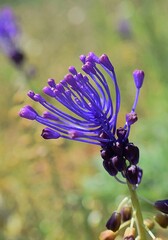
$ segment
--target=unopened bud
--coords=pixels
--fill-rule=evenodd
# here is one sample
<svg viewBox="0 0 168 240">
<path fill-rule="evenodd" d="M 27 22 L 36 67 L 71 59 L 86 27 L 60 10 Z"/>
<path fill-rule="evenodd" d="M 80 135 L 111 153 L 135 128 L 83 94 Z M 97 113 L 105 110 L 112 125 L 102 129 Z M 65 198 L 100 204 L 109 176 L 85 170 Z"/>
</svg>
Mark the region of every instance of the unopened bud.
<svg viewBox="0 0 168 240">
<path fill-rule="evenodd" d="M 124 240 L 135 240 L 135 232 L 136 234 L 135 228 L 131 227 L 127 227 L 129 228 L 126 228 L 124 235 Z"/>
<path fill-rule="evenodd" d="M 129 126 L 135 123 L 138 119 L 137 114 L 134 112 L 129 112 L 131 113 L 127 113 L 126 116 L 126 122 L 127 122 Z"/>
<path fill-rule="evenodd" d="M 114 166 L 117 170 L 121 172 L 122 171 L 124 170 L 126 164 L 125 163 L 125 159 L 123 157 L 119 156 L 113 156 L 115 157 L 111 158 L 111 160 Z"/>
<path fill-rule="evenodd" d="M 135 165 L 131 165 L 131 166 L 127 168 L 126 173 L 126 177 L 129 182 L 134 185 L 139 184 L 140 184 L 142 177 L 143 172 L 141 168 Z"/>
<path fill-rule="evenodd" d="M 123 222 L 125 222 L 131 219 L 132 215 L 132 208 L 129 206 L 124 206 L 121 210 L 121 217 Z"/>
<path fill-rule="evenodd" d="M 112 232 L 114 231 L 108 230 L 104 230 L 106 231 L 101 232 L 99 238 L 99 240 L 114 240 L 116 237 L 116 233 Z"/>
<path fill-rule="evenodd" d="M 119 140 L 123 140 L 126 134 L 126 130 L 123 128 L 121 127 L 117 129 L 117 136 Z"/>
<path fill-rule="evenodd" d="M 103 54 L 99 59 L 100 63 L 104 65 L 107 69 L 113 72 L 114 70 L 114 68 L 107 55 L 105 54 Z"/>
<path fill-rule="evenodd" d="M 118 230 L 121 224 L 121 214 L 118 212 L 113 212 L 112 216 L 110 217 L 106 224 L 107 229 L 111 230 L 115 232 Z"/>
<path fill-rule="evenodd" d="M 166 214 L 168 214 L 168 199 L 164 199 L 166 200 L 159 200 L 154 203 L 154 206 L 160 211 Z"/>
<path fill-rule="evenodd" d="M 154 218 L 156 222 L 161 226 L 159 227 L 166 228 L 168 227 L 168 216 L 166 214 L 158 213 Z"/>
<path fill-rule="evenodd" d="M 124 149 L 124 155 L 127 160 L 131 162 L 131 164 L 132 164 L 136 165 L 139 161 L 139 151 L 138 147 L 134 145 L 129 143 L 129 144 L 126 145 Z"/>
<path fill-rule="evenodd" d="M 139 89 L 141 88 L 144 80 L 144 72 L 141 70 L 136 70 L 133 72 L 133 76 L 136 87 Z"/>
<path fill-rule="evenodd" d="M 108 159 L 103 161 L 103 166 L 108 173 L 112 176 L 116 176 L 118 172 L 118 171 L 114 166 L 111 160 L 112 159 Z"/>
</svg>

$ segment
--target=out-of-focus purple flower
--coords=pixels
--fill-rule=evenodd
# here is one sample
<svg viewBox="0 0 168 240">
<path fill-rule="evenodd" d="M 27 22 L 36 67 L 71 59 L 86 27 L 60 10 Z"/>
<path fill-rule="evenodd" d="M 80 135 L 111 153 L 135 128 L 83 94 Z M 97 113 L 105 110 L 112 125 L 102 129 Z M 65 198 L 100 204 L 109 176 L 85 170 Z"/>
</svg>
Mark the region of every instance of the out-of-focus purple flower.
<svg viewBox="0 0 168 240">
<path fill-rule="evenodd" d="M 132 30 L 131 25 L 129 19 L 121 18 L 123 19 L 120 19 L 117 23 L 117 30 L 120 36 L 125 39 L 130 39 L 132 35 Z"/>
<path fill-rule="evenodd" d="M 117 129 L 117 120 L 120 107 L 120 92 L 115 73 L 114 68 L 108 57 L 104 53 L 100 58 L 91 52 L 87 56 L 83 55 L 80 58 L 83 64 L 82 69 L 86 75 L 79 72 L 72 65 L 69 69 L 70 74 L 67 74 L 57 85 L 53 79 L 48 79 L 48 86 L 43 88 L 43 92 L 60 103 L 72 113 L 69 114 L 45 100 L 42 96 L 31 91 L 28 92 L 28 96 L 33 100 L 40 103 L 47 110 L 42 116 L 38 114 L 32 109 L 32 114 L 30 114 L 31 108 L 27 106 L 20 110 L 20 116 L 30 120 L 34 120 L 48 127 L 42 131 L 42 136 L 46 139 L 57 138 L 61 137 L 67 139 L 79 141 L 94 144 L 101 146 L 101 155 L 103 159 L 103 166 L 111 176 L 116 176 L 118 172 L 122 173 L 123 177 L 127 179 L 132 184 L 136 185 L 140 183 L 142 175 L 142 170 L 137 166 L 139 159 L 139 149 L 131 143 L 129 143 L 128 138 L 131 126 L 137 120 L 137 116 L 135 110 L 138 100 L 140 88 L 136 86 L 136 94 L 134 103 L 131 112 L 127 114 L 125 126 Z M 115 91 L 115 96 L 113 99 L 107 80 L 106 80 L 108 76 L 113 84 Z M 135 166 L 136 170 L 131 174 L 131 166 Z"/>
<path fill-rule="evenodd" d="M 18 45 L 18 39 L 20 35 L 20 30 L 17 24 L 17 22 L 13 12 L 11 8 L 7 7 L 3 7 L 5 8 L 0 9 L 0 48 L 3 53 L 18 67 L 22 65 L 25 58 L 25 56 L 23 52 Z"/>
</svg>

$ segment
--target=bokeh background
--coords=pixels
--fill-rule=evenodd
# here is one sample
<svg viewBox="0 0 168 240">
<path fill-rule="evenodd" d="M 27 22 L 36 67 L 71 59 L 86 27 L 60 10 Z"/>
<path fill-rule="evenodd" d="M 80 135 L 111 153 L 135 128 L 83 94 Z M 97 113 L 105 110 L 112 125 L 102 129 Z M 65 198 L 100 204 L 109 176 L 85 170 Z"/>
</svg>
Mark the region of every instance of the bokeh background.
<svg viewBox="0 0 168 240">
<path fill-rule="evenodd" d="M 68 66 L 73 65 L 80 69 L 81 65 L 78 56 L 92 51 L 99 55 L 106 53 L 112 61 L 115 68 L 122 95 L 121 110 L 118 125 L 123 126 L 126 112 L 130 111 L 134 99 L 135 89 L 132 77 L 132 71 L 137 68 L 144 70 L 146 75 L 137 110 L 140 119 L 132 128 L 130 139 L 140 148 L 141 157 L 140 164 L 144 171 L 143 181 L 139 187 L 139 195 L 153 201 L 168 197 L 167 177 L 168 163 L 168 72 L 168 2 L 164 0 L 132 1 L 126 0 L 91 0 L 87 1 L 63 0 L 0 0 L 0 8 L 7 5 L 12 7 L 17 17 L 21 30 L 20 45 L 27 57 L 27 64 L 36 67 L 36 75 L 30 79 L 26 79 L 24 73 L 15 68 L 4 55 L 0 53 L 0 106 L 1 110 L 0 119 L 0 240 L 50 240 L 97 239 L 101 231 L 105 230 L 105 224 L 110 215 L 117 207 L 119 203 L 127 194 L 127 187 L 118 183 L 104 171 L 99 153 L 99 147 L 86 144 L 57 140 L 46 141 L 40 137 L 42 126 L 34 122 L 18 118 L 18 112 L 21 107 L 28 104 L 34 105 L 25 93 L 30 89 L 40 93 L 48 78 L 52 77 L 59 81 L 67 72 Z M 144 215 L 152 218 L 156 211 L 149 205 L 142 200 L 141 205 L 145 211 Z M 168 238 L 168 232 L 158 227 L 157 231 L 164 240 Z M 37 105 L 35 109 L 41 109 Z"/>
</svg>

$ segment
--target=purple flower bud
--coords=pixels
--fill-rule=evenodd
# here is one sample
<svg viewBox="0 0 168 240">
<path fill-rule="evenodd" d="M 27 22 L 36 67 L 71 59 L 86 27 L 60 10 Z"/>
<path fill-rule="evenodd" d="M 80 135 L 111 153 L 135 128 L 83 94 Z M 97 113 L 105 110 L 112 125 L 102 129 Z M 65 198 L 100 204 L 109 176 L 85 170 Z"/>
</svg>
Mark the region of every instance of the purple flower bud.
<svg viewBox="0 0 168 240">
<path fill-rule="evenodd" d="M 45 99 L 39 94 L 35 94 L 34 97 L 34 101 L 41 103 L 45 102 Z"/>
<path fill-rule="evenodd" d="M 49 78 L 48 81 L 48 85 L 53 88 L 57 87 L 56 86 L 55 80 L 51 78 Z"/>
<path fill-rule="evenodd" d="M 142 169 L 135 165 L 131 165 L 131 166 L 127 168 L 126 173 L 126 177 L 129 182 L 134 185 L 140 184 L 142 177 L 142 173 L 143 175 Z"/>
<path fill-rule="evenodd" d="M 166 200 L 159 200 L 154 203 L 154 206 L 160 211 L 166 214 L 168 214 L 168 199 L 164 199 Z"/>
<path fill-rule="evenodd" d="M 96 72 L 93 67 L 93 64 L 90 62 L 86 62 L 85 65 L 82 66 L 82 70 L 86 73 L 88 74 L 93 73 L 91 74 L 96 74 Z"/>
<path fill-rule="evenodd" d="M 114 156 L 113 150 L 110 148 L 105 148 L 107 149 L 102 149 L 101 152 L 101 157 L 105 160 L 106 160 L 112 157 L 113 156 Z"/>
<path fill-rule="evenodd" d="M 38 115 L 37 112 L 30 106 L 28 105 L 24 107 L 19 111 L 19 116 L 20 116 L 27 119 L 31 120 L 35 120 Z"/>
<path fill-rule="evenodd" d="M 116 176 L 118 172 L 118 171 L 114 166 L 112 161 L 110 160 L 112 159 L 108 159 L 103 161 L 103 166 L 108 173 L 112 176 Z"/>
<path fill-rule="evenodd" d="M 27 94 L 33 101 L 34 99 L 34 97 L 35 93 L 31 90 L 29 90 Z"/>
<path fill-rule="evenodd" d="M 70 66 L 69 68 L 69 72 L 74 75 L 77 75 L 77 72 L 74 66 Z"/>
<path fill-rule="evenodd" d="M 67 74 L 64 78 L 65 82 L 71 86 L 75 86 L 76 84 L 76 82 L 74 78 L 71 74 Z"/>
<path fill-rule="evenodd" d="M 105 54 L 103 54 L 99 59 L 100 63 L 102 64 L 108 69 L 113 72 L 114 70 L 114 68 L 109 59 L 107 55 Z"/>
<path fill-rule="evenodd" d="M 90 52 L 86 58 L 86 62 L 89 61 L 89 62 L 98 63 L 100 62 L 98 57 L 92 52 Z"/>
<path fill-rule="evenodd" d="M 115 211 L 115 213 L 114 211 L 111 217 L 110 217 L 106 224 L 107 229 L 111 230 L 115 232 L 118 230 L 121 224 L 121 215 L 120 213 Z"/>
<path fill-rule="evenodd" d="M 121 156 L 113 156 L 115 157 L 111 158 L 111 160 L 115 168 L 120 172 L 124 170 L 126 164 L 125 163 L 125 159 Z"/>
<path fill-rule="evenodd" d="M 49 128 L 44 128 L 46 129 L 43 129 L 41 136 L 45 139 L 56 139 L 60 137 L 61 136 L 58 132 L 54 131 L 53 130 Z"/>
<path fill-rule="evenodd" d="M 139 160 L 139 151 L 138 147 L 132 144 L 127 144 L 124 149 L 124 153 L 123 153 L 125 157 L 129 162 L 130 160 L 130 163 L 134 165 L 138 164 Z"/>
<path fill-rule="evenodd" d="M 139 89 L 142 87 L 143 82 L 145 74 L 144 73 L 142 70 L 136 70 L 133 72 L 133 76 L 136 87 Z"/>
<path fill-rule="evenodd" d="M 86 61 L 84 60 L 86 60 L 86 56 L 85 55 L 81 55 L 80 58 L 81 61 L 84 65 Z"/>
<path fill-rule="evenodd" d="M 65 90 L 62 84 L 60 83 L 59 82 L 56 86 L 56 91 L 57 89 L 60 93 L 64 93 L 65 91 Z"/>
<path fill-rule="evenodd" d="M 126 121 L 129 126 L 135 123 L 138 119 L 137 114 L 135 112 L 131 112 L 127 114 L 126 115 Z"/>
<path fill-rule="evenodd" d="M 87 76 L 83 76 L 82 73 L 77 73 L 77 77 L 74 79 L 77 79 L 81 81 L 83 81 L 84 77 L 85 77 Z"/>
<path fill-rule="evenodd" d="M 54 92 L 51 88 L 51 87 L 46 86 L 43 88 L 43 92 L 47 95 L 51 97 L 55 97 L 55 93 Z"/>
<path fill-rule="evenodd" d="M 121 127 L 117 129 L 117 136 L 120 141 L 124 140 L 126 134 L 126 130 L 123 128 Z"/>
</svg>

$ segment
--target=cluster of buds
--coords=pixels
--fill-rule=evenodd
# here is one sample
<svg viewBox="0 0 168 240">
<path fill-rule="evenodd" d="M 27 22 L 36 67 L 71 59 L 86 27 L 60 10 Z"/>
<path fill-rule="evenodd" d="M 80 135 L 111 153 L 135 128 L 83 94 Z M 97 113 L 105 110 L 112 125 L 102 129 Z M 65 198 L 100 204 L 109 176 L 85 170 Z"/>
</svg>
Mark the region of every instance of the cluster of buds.
<svg viewBox="0 0 168 240">
<path fill-rule="evenodd" d="M 100 235 L 99 238 L 101 240 L 114 240 L 122 231 L 122 234 L 124 229 L 124 240 L 134 240 L 136 235 L 136 231 L 134 227 L 132 226 L 127 226 L 130 224 L 132 216 L 132 208 L 129 206 L 125 206 L 119 211 L 114 211 L 109 219 L 106 224 L 106 226 L 108 230 L 103 231 Z"/>
<path fill-rule="evenodd" d="M 136 225 L 135 219 L 134 212 L 131 206 L 128 204 L 118 208 L 118 210 L 113 212 L 111 216 L 107 222 L 106 225 L 107 230 L 106 230 L 102 232 L 101 233 L 99 237 L 100 240 L 113 240 L 117 238 L 117 236 L 123 236 L 123 240 L 132 240 L 139 239 L 138 232 Z M 154 203 L 154 207 L 158 210 L 160 211 L 154 217 L 145 219 L 143 222 L 145 228 L 151 238 L 157 240 L 162 240 L 162 238 L 156 237 L 154 235 L 152 231 L 155 227 L 160 227 L 164 229 L 168 229 L 168 200 L 159 200 Z"/>
<path fill-rule="evenodd" d="M 111 176 L 115 176 L 120 172 L 121 172 L 123 177 L 127 179 L 131 184 L 136 185 L 140 183 L 142 176 L 142 171 L 137 165 L 139 161 L 139 151 L 138 147 L 128 141 L 128 138 L 126 138 L 126 131 L 124 128 L 120 128 L 118 129 L 117 130 L 117 135 L 118 139 L 110 145 L 110 144 L 103 147 L 102 146 L 101 152 L 101 156 L 103 159 L 103 165 L 106 170 Z"/>
</svg>

